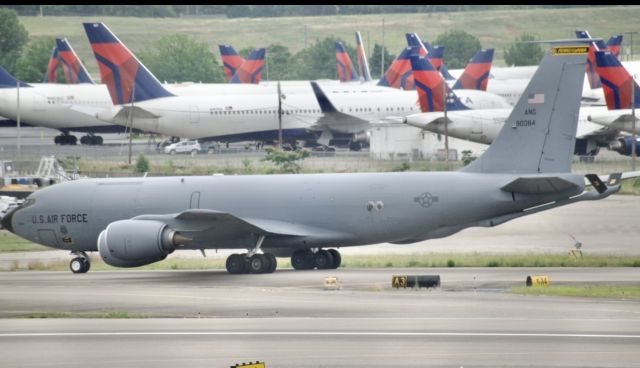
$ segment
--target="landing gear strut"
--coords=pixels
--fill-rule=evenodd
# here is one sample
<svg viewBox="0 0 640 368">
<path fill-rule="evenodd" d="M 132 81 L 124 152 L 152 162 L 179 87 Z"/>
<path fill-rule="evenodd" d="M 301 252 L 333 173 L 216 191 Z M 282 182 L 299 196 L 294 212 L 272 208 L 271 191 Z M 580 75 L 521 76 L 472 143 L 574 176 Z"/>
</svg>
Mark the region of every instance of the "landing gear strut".
<svg viewBox="0 0 640 368">
<path fill-rule="evenodd" d="M 71 260 L 70 265 L 69 264 L 70 270 L 74 273 L 85 273 L 89 271 L 91 264 L 90 259 L 86 253 L 82 251 L 75 251 L 70 253 L 73 255 L 76 255 L 77 257 Z"/>
<path fill-rule="evenodd" d="M 325 250 L 321 249 L 314 252 L 310 249 L 306 250 L 299 250 L 293 253 L 291 257 L 291 263 L 294 269 L 299 270 L 308 270 L 316 268 L 319 269 L 337 269 L 341 263 L 341 255 L 337 250 L 333 249 Z"/>
</svg>

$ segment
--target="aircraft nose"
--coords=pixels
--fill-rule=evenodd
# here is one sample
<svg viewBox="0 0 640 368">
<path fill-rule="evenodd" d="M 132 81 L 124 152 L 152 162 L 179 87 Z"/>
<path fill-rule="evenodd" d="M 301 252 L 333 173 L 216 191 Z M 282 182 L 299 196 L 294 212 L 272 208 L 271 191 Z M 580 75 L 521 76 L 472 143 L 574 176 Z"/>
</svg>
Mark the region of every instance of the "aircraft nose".
<svg viewBox="0 0 640 368">
<path fill-rule="evenodd" d="M 0 222 L 3 228 L 13 233 L 12 219 L 14 214 L 17 210 L 21 208 L 21 206 L 16 206 L 8 211 L 2 218 Z"/>
</svg>

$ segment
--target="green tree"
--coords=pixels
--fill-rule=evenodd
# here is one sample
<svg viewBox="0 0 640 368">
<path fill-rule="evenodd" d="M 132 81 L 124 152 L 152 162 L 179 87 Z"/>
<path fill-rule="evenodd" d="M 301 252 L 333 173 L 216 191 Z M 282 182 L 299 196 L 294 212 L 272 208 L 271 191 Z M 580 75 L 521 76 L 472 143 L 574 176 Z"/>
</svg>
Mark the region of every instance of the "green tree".
<svg viewBox="0 0 640 368">
<path fill-rule="evenodd" d="M 142 173 L 148 172 L 150 168 L 150 165 L 148 159 L 142 154 L 140 154 L 137 159 L 134 169 L 135 172 Z"/>
<path fill-rule="evenodd" d="M 382 52 L 384 52 L 384 64 L 383 73 L 386 71 L 396 57 L 395 55 L 391 55 L 386 48 L 376 43 L 375 42 L 373 50 L 369 58 L 369 65 L 370 71 L 372 78 L 378 79 L 382 77 L 381 72 L 380 66 L 382 61 L 381 56 Z"/>
<path fill-rule="evenodd" d="M 23 49 L 27 43 L 29 38 L 27 30 L 19 21 L 16 12 L 13 10 L 4 8 L 0 8 L 0 64 L 11 73 L 15 73 L 16 69 L 16 62 L 22 54 Z"/>
<path fill-rule="evenodd" d="M 272 161 L 278 168 L 279 172 L 284 173 L 299 173 L 301 170 L 301 164 L 298 162 L 311 155 L 308 150 L 298 150 L 291 152 L 287 152 L 274 148 L 268 147 L 265 149 L 266 155 L 261 161 Z"/>
<path fill-rule="evenodd" d="M 444 60 L 448 69 L 457 69 L 464 68 L 475 53 L 481 50 L 481 44 L 478 38 L 462 30 L 451 30 L 439 35 L 434 42 L 435 45 L 444 46 L 445 48 Z"/>
<path fill-rule="evenodd" d="M 524 33 L 517 37 L 505 52 L 504 55 L 505 63 L 510 66 L 515 66 L 538 65 L 544 56 L 544 51 L 540 44 L 530 42 L 536 40 L 535 35 Z"/>
<path fill-rule="evenodd" d="M 188 81 L 208 83 L 224 83 L 223 68 L 213 54 L 209 49 L 206 44 L 198 42 L 183 34 L 174 33 L 162 38 L 157 42 L 144 48 L 139 54 L 140 59 L 161 82 L 181 82 Z"/>
<path fill-rule="evenodd" d="M 293 79 L 293 74 L 290 66 L 292 55 L 288 48 L 280 44 L 273 44 L 268 46 L 265 67 L 265 79 L 274 81 L 281 80 L 289 80 Z"/>
<path fill-rule="evenodd" d="M 52 49 L 56 44 L 55 38 L 51 37 L 48 37 L 43 39 L 39 39 L 28 44 L 22 55 L 16 62 L 16 70 L 15 74 L 16 78 L 29 83 L 40 83 L 42 82 L 47 69 Z M 59 67 L 58 74 L 58 81 L 62 81 L 62 71 Z"/>
<path fill-rule="evenodd" d="M 312 46 L 302 50 L 293 56 L 289 65 L 293 79 L 307 80 L 322 79 L 337 79 L 338 74 L 336 66 L 335 45 L 336 41 L 342 41 L 353 63 L 357 63 L 355 48 L 335 37 L 328 37 L 321 40 L 316 40 Z M 357 64 L 353 65 L 357 70 Z"/>
</svg>

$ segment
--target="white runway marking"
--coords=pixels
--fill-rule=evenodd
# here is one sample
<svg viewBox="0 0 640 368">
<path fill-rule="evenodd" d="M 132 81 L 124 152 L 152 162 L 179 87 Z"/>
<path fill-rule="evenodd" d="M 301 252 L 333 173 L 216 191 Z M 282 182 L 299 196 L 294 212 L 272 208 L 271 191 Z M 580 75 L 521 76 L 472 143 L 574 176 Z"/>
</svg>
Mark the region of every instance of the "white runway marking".
<svg viewBox="0 0 640 368">
<path fill-rule="evenodd" d="M 1 333 L 0 338 L 15 337 L 90 337 L 113 336 L 380 336 L 403 337 L 519 337 L 552 338 L 603 338 L 626 339 L 640 339 L 640 335 L 598 334 L 590 334 L 518 333 L 459 333 L 437 332 L 334 332 L 312 331 L 294 331 L 272 332 L 253 331 L 237 332 L 211 331 L 213 332 L 198 332 L 163 331 L 159 332 L 92 332 L 70 333 L 63 332 L 55 333 Z"/>
</svg>

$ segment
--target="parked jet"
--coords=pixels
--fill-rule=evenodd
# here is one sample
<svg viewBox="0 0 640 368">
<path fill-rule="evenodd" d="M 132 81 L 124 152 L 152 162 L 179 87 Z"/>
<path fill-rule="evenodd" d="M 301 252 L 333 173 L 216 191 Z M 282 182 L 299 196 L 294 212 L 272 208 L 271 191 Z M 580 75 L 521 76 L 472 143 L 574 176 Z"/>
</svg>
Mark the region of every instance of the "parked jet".
<svg viewBox="0 0 640 368">
<path fill-rule="evenodd" d="M 599 51 L 595 53 L 597 72 L 602 82 L 607 102 L 608 111 L 603 111 L 595 112 L 589 115 L 588 120 L 604 126 L 609 130 L 620 131 L 633 134 L 633 121 L 636 120 L 636 135 L 639 129 L 638 119 L 632 115 L 631 107 L 640 108 L 640 87 L 619 60 L 609 51 Z M 635 143 L 632 136 L 618 137 L 618 139 L 610 144 L 610 149 L 615 150 L 624 155 L 632 155 L 634 144 L 636 154 L 640 153 L 640 138 L 636 137 Z"/>
<path fill-rule="evenodd" d="M 516 218 L 580 201 L 602 199 L 619 190 L 619 173 L 606 185 L 595 175 L 586 175 L 597 190 L 585 191 L 585 177 L 571 173 L 571 154 L 574 146 L 586 47 L 563 45 L 554 47 L 544 59 L 493 145 L 478 159 L 458 172 L 434 172 L 175 177 L 77 180 L 44 188 L 29 196 L 23 204 L 9 212 L 1 221 L 4 228 L 33 242 L 70 251 L 77 256 L 69 265 L 74 273 L 87 272 L 90 266 L 86 252 L 97 251 L 107 264 L 118 267 L 136 267 L 162 260 L 177 249 L 247 249 L 248 253 L 237 253 L 227 257 L 226 268 L 231 273 L 273 273 L 277 263 L 275 256 L 290 256 L 294 269 L 335 268 L 340 266 L 340 253 L 333 248 L 386 242 L 404 244 L 451 235 L 465 228 L 476 226 L 492 227 Z M 108 39 L 101 38 L 103 50 L 112 46 Z"/>
</svg>

